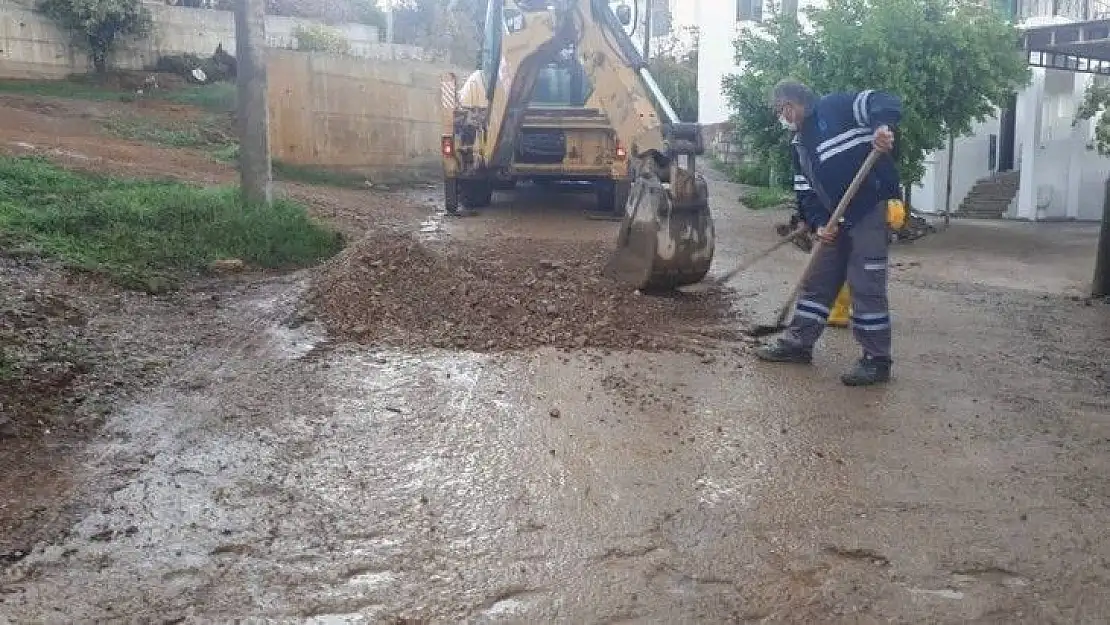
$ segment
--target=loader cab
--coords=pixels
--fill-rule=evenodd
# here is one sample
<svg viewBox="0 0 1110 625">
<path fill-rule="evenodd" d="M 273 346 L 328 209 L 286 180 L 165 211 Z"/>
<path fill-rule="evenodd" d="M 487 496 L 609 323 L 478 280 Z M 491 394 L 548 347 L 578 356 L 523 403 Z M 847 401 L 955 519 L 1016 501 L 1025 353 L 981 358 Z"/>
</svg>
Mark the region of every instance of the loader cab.
<svg viewBox="0 0 1110 625">
<path fill-rule="evenodd" d="M 530 106 L 539 108 L 548 107 L 571 108 L 581 108 L 585 106 L 592 92 L 592 87 L 581 64 L 575 56 L 573 50 L 567 50 L 562 53 L 559 60 L 544 67 L 537 77 Z"/>
</svg>

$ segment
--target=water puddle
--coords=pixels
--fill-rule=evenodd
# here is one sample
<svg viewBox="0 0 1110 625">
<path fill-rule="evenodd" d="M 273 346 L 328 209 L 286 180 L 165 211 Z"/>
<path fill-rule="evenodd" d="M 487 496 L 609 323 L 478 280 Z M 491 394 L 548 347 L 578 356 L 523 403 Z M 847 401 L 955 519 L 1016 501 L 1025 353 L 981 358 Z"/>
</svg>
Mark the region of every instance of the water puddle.
<svg viewBox="0 0 1110 625">
<path fill-rule="evenodd" d="M 929 595 L 951 600 L 962 600 L 964 597 L 964 593 L 949 589 L 932 589 L 911 588 L 907 589 L 913 594 L 924 595 Z"/>
</svg>

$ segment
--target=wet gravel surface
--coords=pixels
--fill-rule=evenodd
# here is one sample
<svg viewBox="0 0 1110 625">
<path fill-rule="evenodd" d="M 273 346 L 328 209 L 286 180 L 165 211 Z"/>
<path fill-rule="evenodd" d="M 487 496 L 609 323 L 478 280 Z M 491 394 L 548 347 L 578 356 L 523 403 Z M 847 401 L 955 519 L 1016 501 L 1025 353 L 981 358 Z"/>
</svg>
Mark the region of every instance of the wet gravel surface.
<svg viewBox="0 0 1110 625">
<path fill-rule="evenodd" d="M 1110 397 L 1106 391 L 1110 308 L 1074 298 L 1049 266 L 1017 263 L 1000 272 L 1005 245 L 960 251 L 965 265 L 956 268 L 946 245 L 967 233 L 995 237 L 972 224 L 896 250 L 892 294 L 897 323 L 895 382 L 881 389 L 845 389 L 836 378 L 856 355 L 849 334 L 830 330 L 812 368 L 766 366 L 752 361 L 746 346 L 701 331 L 688 333 L 698 351 L 595 348 L 551 345 L 519 350 L 507 338 L 488 349 L 455 349 L 458 333 L 437 331 L 430 315 L 390 303 L 403 287 L 389 276 L 438 275 L 452 248 L 433 240 L 383 256 L 365 251 L 328 268 L 319 282 L 310 274 L 253 282 L 228 292 L 207 318 L 220 329 L 169 371 L 164 382 L 114 413 L 70 474 L 85 501 L 63 535 L 37 542 L 0 573 L 0 618 L 18 622 L 202 622 L 254 619 L 317 623 L 1104 623 L 1110 611 L 1110 543 L 1104 525 L 1110 506 Z M 469 253 L 442 273 L 500 285 L 527 304 L 537 295 L 521 285 L 590 259 L 559 251 L 611 239 L 606 227 L 523 248 L 507 245 L 527 228 L 492 230 L 510 218 L 496 212 L 444 230 Z M 745 318 L 772 312 L 802 258 L 785 251 L 735 283 L 734 308 Z M 719 209 L 720 269 L 772 240 L 775 215 L 748 213 L 726 204 Z M 295 315 L 320 285 L 351 274 L 382 296 L 351 286 L 351 318 L 333 328 L 367 326 L 366 333 L 328 333 L 327 316 Z M 481 250 L 498 249 L 521 260 L 499 279 Z M 1046 249 L 1075 250 L 1088 234 L 1041 240 Z M 470 333 L 488 323 L 478 314 L 456 319 Z M 574 315 L 575 297 L 555 301 L 561 315 Z M 675 325 L 677 335 L 704 322 L 695 306 L 692 323 Z M 439 287 L 420 291 L 418 301 L 434 304 Z M 735 189 L 714 183 L 713 197 L 734 197 Z M 492 229 L 484 246 L 471 247 L 484 224 Z M 574 218 L 549 219 L 569 231 Z M 491 306 L 487 295 L 461 301 Z"/>
<path fill-rule="evenodd" d="M 372 344 L 411 347 L 450 347 L 484 352 L 544 347 L 660 350 L 690 348 L 690 335 L 710 333 L 717 338 L 739 339 L 739 328 L 726 293 L 722 290 L 650 298 L 611 282 L 600 272 L 610 253 L 602 241 L 566 241 L 499 237 L 494 243 L 475 241 L 426 241 L 404 232 L 388 232 L 366 237 L 327 266 L 309 294 L 305 315 L 322 319 L 335 335 Z"/>
</svg>

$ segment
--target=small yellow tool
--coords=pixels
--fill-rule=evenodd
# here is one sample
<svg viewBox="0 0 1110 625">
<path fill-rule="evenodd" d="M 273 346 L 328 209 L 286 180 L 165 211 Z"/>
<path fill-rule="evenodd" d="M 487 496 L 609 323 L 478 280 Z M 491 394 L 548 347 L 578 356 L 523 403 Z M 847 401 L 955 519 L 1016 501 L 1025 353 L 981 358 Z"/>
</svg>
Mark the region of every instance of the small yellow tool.
<svg viewBox="0 0 1110 625">
<path fill-rule="evenodd" d="M 831 327 L 843 328 L 848 327 L 851 308 L 851 296 L 849 287 L 846 283 L 841 289 L 830 313 L 827 325 Z M 887 207 L 887 222 L 890 228 L 897 230 L 903 228 L 906 222 L 906 209 L 903 201 L 896 198 L 888 200 Z"/>
</svg>

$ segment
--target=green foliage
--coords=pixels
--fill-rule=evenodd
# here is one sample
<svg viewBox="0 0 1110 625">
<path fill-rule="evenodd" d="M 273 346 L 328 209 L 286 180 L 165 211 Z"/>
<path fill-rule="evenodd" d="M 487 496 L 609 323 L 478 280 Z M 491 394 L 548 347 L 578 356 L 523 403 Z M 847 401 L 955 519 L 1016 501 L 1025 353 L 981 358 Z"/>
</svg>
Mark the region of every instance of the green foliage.
<svg viewBox="0 0 1110 625">
<path fill-rule="evenodd" d="M 792 189 L 792 173 L 790 169 L 773 169 L 774 164 L 758 160 L 740 165 L 727 164 L 717 160 L 714 164 L 716 169 L 726 174 L 732 182 L 757 187 L 771 187 L 773 182 L 777 182 L 776 187 L 783 189 Z"/>
<path fill-rule="evenodd" d="M 386 19 L 376 0 L 266 0 L 266 13 L 271 15 L 323 20 L 329 23 L 353 22 L 370 25 L 378 28 L 383 34 L 386 28 Z"/>
<path fill-rule="evenodd" d="M 484 28 L 486 5 L 486 0 L 399 0 L 394 11 L 394 42 L 418 46 L 437 52 L 454 64 L 465 67 L 476 67 Z"/>
<path fill-rule="evenodd" d="M 738 62 L 743 63 L 744 73 L 725 76 L 723 85 L 737 128 L 747 141 L 749 149 L 757 160 L 779 171 L 791 171 L 791 162 L 788 149 L 788 135 L 782 128 L 769 105 L 769 95 L 772 88 L 780 79 L 791 77 L 814 85 L 812 70 L 817 69 L 817 59 L 821 57 L 814 37 L 803 34 L 796 20 L 771 18 L 758 30 L 746 29 L 734 43 Z"/>
<path fill-rule="evenodd" d="M 313 24 L 309 26 L 298 25 L 294 26 L 293 33 L 299 50 L 339 55 L 349 55 L 351 50 L 351 45 L 348 39 L 337 29 L 321 24 Z"/>
<path fill-rule="evenodd" d="M 202 188 L 171 181 L 123 180 L 66 171 L 41 158 L 0 157 L 0 234 L 6 246 L 31 245 L 73 267 L 106 274 L 125 286 L 160 291 L 202 270 L 214 260 L 238 258 L 255 267 L 282 268 L 311 265 L 336 253 L 342 245 L 341 236 L 311 220 L 302 206 L 288 201 L 276 201 L 272 207 L 243 205 L 235 188 Z"/>
<path fill-rule="evenodd" d="M 696 28 L 688 28 L 681 32 L 673 35 L 659 47 L 649 62 L 649 70 L 681 120 L 685 122 L 695 122 L 698 118 L 697 46 L 698 42 L 698 32 Z"/>
<path fill-rule="evenodd" d="M 726 78 L 725 89 L 740 126 L 753 142 L 758 153 L 771 158 L 776 151 L 786 160 L 786 134 L 779 126 L 768 105 L 769 89 L 779 80 L 788 76 L 804 81 L 820 93 L 871 88 L 889 91 L 903 98 L 904 116 L 899 132 L 901 175 L 907 184 L 922 179 L 924 154 L 943 147 L 950 132 L 957 137 L 969 133 L 973 123 L 990 117 L 1017 90 L 1029 81 L 1029 69 L 1017 45 L 1018 33 L 998 12 L 973 0 L 830 0 L 826 8 L 807 11 L 812 28 L 804 32 L 792 17 L 775 18 L 761 27 L 762 32 L 745 32 L 736 42 L 738 60 L 745 66 L 745 73 Z"/>
<path fill-rule="evenodd" d="M 211 115 L 195 119 L 186 119 L 175 121 L 158 120 L 140 116 L 122 115 L 114 115 L 99 122 L 110 133 L 123 138 L 147 143 L 172 147 L 193 148 L 211 148 L 217 150 L 234 143 L 233 133 L 230 129 L 230 120 L 225 117 Z"/>
<path fill-rule="evenodd" d="M 120 38 L 128 36 L 147 36 L 151 26 L 151 16 L 141 0 L 39 0 L 37 10 L 56 22 L 64 29 L 69 31 L 89 50 L 96 73 L 104 73 L 107 69 L 108 57 Z"/>
<path fill-rule="evenodd" d="M 313 185 L 360 189 L 366 189 L 367 175 L 358 173 L 336 170 L 321 166 L 299 165 L 284 162 L 275 158 L 272 163 L 273 174 L 276 179 Z"/>
<path fill-rule="evenodd" d="M 237 85 L 233 82 L 219 82 L 201 86 L 194 85 L 171 91 L 157 91 L 150 95 L 163 100 L 180 104 L 188 105 L 218 113 L 230 113 L 235 111 L 237 106 Z"/>
<path fill-rule="evenodd" d="M 378 5 L 376 0 L 348 0 L 349 14 L 349 21 L 368 25 L 376 27 L 384 35 L 387 25 L 387 20 L 385 14 Z"/>
<path fill-rule="evenodd" d="M 784 189 L 772 187 L 755 187 L 744 192 L 740 198 L 741 203 L 753 210 L 761 210 L 769 208 L 773 208 L 792 207 L 796 200 L 793 193 Z"/>
<path fill-rule="evenodd" d="M 92 101 L 130 101 L 136 99 L 135 93 L 121 92 L 119 88 L 105 84 L 93 76 L 75 76 L 65 80 L 0 80 L 0 93 L 7 93 Z M 191 85 L 180 89 L 170 90 L 155 90 L 145 93 L 142 97 L 188 105 L 219 113 L 227 113 L 235 110 L 237 97 L 237 85 L 230 83 L 215 83 L 208 85 Z"/>
<path fill-rule="evenodd" d="M 18 371 L 19 367 L 19 363 L 14 356 L 10 356 L 4 348 L 0 345 L 0 381 L 7 381 L 13 379 Z"/>
<path fill-rule="evenodd" d="M 1081 121 L 1090 119 L 1099 116 L 1095 126 L 1095 141 L 1091 148 L 1096 150 L 1103 155 L 1110 155 L 1110 116 L 1104 114 L 1110 107 L 1110 85 L 1096 79 L 1088 88 L 1083 101 L 1078 110 L 1073 125 L 1077 124 Z"/>
</svg>

